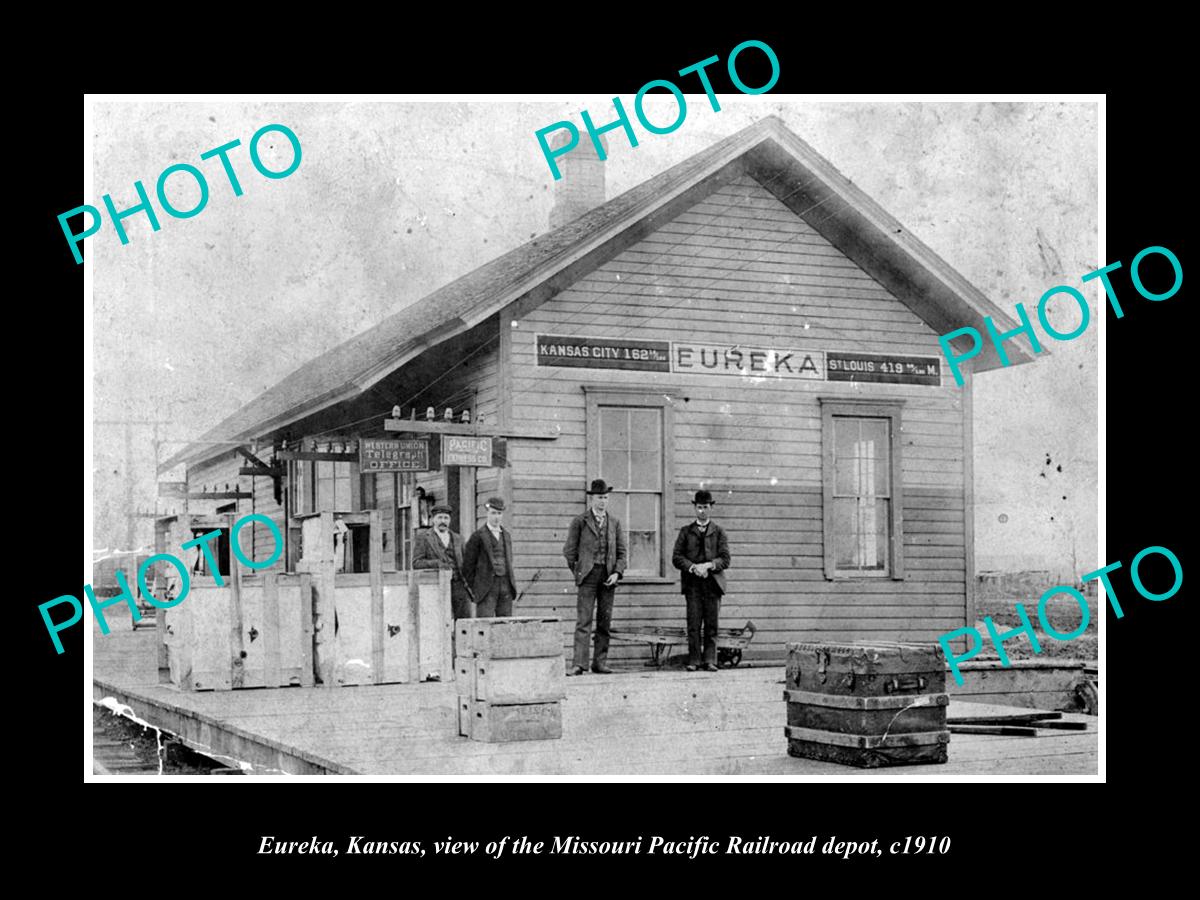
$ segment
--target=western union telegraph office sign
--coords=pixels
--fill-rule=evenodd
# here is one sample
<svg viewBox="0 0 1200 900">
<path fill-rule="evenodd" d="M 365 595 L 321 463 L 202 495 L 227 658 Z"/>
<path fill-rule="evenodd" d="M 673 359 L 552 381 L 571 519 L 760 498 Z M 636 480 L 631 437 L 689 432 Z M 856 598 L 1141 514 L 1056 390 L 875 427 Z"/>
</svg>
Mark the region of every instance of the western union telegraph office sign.
<svg viewBox="0 0 1200 900">
<path fill-rule="evenodd" d="M 540 366 L 651 371 L 683 374 L 726 375 L 743 377 L 914 384 L 941 385 L 940 360 L 935 357 L 824 351 L 681 342 L 653 341 L 574 336 L 536 335 L 536 364 Z"/>
</svg>

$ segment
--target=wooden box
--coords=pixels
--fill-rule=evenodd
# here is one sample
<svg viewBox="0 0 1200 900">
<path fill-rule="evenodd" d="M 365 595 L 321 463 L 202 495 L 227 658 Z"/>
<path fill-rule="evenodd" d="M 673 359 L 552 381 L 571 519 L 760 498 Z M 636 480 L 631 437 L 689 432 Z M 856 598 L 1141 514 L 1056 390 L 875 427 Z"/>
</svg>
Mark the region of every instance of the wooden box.
<svg viewBox="0 0 1200 900">
<path fill-rule="evenodd" d="M 786 682 L 788 754 L 794 756 L 863 767 L 947 762 L 949 736 L 946 725 L 945 663 L 938 646 L 876 642 L 846 643 L 827 642 L 788 643 Z"/>
<path fill-rule="evenodd" d="M 213 578 L 193 575 L 188 593 L 178 606 L 156 613 L 163 618 L 163 638 L 169 682 L 184 690 L 227 690 L 238 688 L 313 685 L 312 628 L 310 609 L 305 603 L 300 577 L 270 573 L 260 578 L 244 578 L 235 590 L 229 575 L 219 587 Z"/>
<path fill-rule="evenodd" d="M 883 696 L 903 694 L 943 693 L 946 689 L 946 662 L 938 645 L 908 644 L 874 641 L 870 642 L 807 642 L 787 644 L 786 684 L 788 688 L 820 693 L 859 696 Z"/>
<path fill-rule="evenodd" d="M 559 700 L 565 697 L 565 675 L 563 657 L 559 655 L 531 658 L 457 657 L 455 674 L 459 696 L 475 700 L 484 700 L 496 704 L 527 704 Z"/>
<path fill-rule="evenodd" d="M 460 697 L 460 733 L 474 740 L 484 742 L 503 742 L 559 739 L 562 735 L 562 723 L 561 702 L 555 701 L 542 703 L 498 705 L 483 701 Z"/>
<path fill-rule="evenodd" d="M 481 656 L 493 659 L 561 656 L 563 649 L 563 638 L 560 619 L 547 617 L 495 617 L 491 618 L 459 619 L 455 624 L 457 630 L 456 649 L 457 656 Z"/>
<path fill-rule="evenodd" d="M 318 575 L 313 578 L 313 597 L 316 670 L 326 686 L 419 682 L 433 676 L 448 682 L 453 676 L 448 571 L 427 570 L 416 572 Z"/>
</svg>

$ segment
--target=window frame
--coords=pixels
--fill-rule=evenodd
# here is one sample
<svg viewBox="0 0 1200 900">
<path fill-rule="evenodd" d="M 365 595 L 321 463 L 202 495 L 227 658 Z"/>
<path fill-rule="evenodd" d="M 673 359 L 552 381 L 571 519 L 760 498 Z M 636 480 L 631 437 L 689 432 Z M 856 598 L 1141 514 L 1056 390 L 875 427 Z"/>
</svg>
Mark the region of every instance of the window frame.
<svg viewBox="0 0 1200 900">
<path fill-rule="evenodd" d="M 854 581 L 905 580 L 903 552 L 902 429 L 903 400 L 864 399 L 819 397 L 821 412 L 822 440 L 823 538 L 824 573 L 827 580 Z M 835 449 L 834 417 L 887 419 L 889 423 L 890 475 L 889 534 L 888 542 L 889 572 L 873 573 L 862 571 L 839 570 L 836 565 L 834 507 L 835 483 L 834 453 Z"/>
<path fill-rule="evenodd" d="M 667 386 L 644 387 L 612 384 L 606 385 L 583 385 L 586 405 L 586 481 L 599 476 L 600 466 L 600 411 L 602 407 L 615 407 L 628 409 L 656 409 L 662 412 L 661 454 L 662 470 L 659 517 L 660 555 L 658 575 L 631 574 L 622 578 L 622 583 L 635 584 L 669 584 L 674 582 L 672 556 L 675 539 L 668 526 L 674 519 L 674 404 L 666 395 L 676 393 L 678 389 Z M 628 532 L 628 523 L 622 520 L 622 524 Z"/>
</svg>

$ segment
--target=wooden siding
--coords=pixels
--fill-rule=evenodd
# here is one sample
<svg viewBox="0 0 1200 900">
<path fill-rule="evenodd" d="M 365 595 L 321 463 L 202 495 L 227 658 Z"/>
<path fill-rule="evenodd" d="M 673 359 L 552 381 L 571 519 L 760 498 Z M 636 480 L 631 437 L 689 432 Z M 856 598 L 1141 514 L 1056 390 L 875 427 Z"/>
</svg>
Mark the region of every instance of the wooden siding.
<svg viewBox="0 0 1200 900">
<path fill-rule="evenodd" d="M 517 614 L 552 613 L 564 617 L 564 642 L 573 618 L 575 589 L 560 552 L 570 518 L 585 507 L 586 457 L 586 400 L 582 385 L 644 387 L 668 395 L 674 407 L 673 463 L 675 476 L 664 540 L 670 541 L 692 514 L 691 493 L 702 485 L 716 494 L 715 518 L 729 531 L 732 560 L 721 625 L 739 626 L 751 618 L 759 628 L 751 655 L 780 655 L 788 640 L 821 638 L 927 640 L 964 623 L 966 598 L 963 399 L 947 376 L 942 387 L 744 378 L 736 376 L 539 367 L 534 364 L 534 333 L 699 342 L 731 346 L 941 355 L 936 333 L 860 268 L 748 176 L 742 175 L 550 299 L 502 328 L 512 339 L 509 403 L 514 424 L 556 426 L 562 430 L 556 442 L 512 441 L 509 448 L 512 512 L 519 588 L 542 571 Z M 902 464 L 905 578 L 901 581 L 874 578 L 828 581 L 823 572 L 821 397 L 903 401 Z M 624 583 L 617 592 L 616 624 L 684 624 L 684 604 L 674 569 L 659 583 Z M 614 645 L 613 658 L 646 655 L 638 646 Z M 822 207 L 813 216 L 837 215 Z"/>
<path fill-rule="evenodd" d="M 236 490 L 254 494 L 251 498 L 232 500 L 187 500 L 187 509 L 190 514 L 213 514 L 220 507 L 236 503 L 234 510 L 239 517 L 254 513 L 268 516 L 279 529 L 281 536 L 286 533 L 284 507 L 275 501 L 274 482 L 271 478 L 238 475 L 238 469 L 251 464 L 243 456 L 231 452 L 188 470 L 187 476 L 188 492 L 205 490 L 214 491 Z M 242 532 L 242 550 L 255 560 L 266 560 L 274 552 L 274 541 L 266 524 L 255 522 Z M 273 567 L 258 572 L 285 570 L 283 554 Z M 258 453 L 259 458 L 268 464 L 272 462 L 272 454 L 268 451 Z M 286 478 L 281 481 L 281 489 L 286 490 Z"/>
</svg>

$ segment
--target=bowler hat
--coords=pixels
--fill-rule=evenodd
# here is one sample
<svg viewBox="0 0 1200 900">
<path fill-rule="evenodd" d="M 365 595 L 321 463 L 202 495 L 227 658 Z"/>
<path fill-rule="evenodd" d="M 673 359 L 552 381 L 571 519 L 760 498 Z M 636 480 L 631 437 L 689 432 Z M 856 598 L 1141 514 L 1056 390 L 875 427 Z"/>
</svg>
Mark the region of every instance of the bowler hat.
<svg viewBox="0 0 1200 900">
<path fill-rule="evenodd" d="M 505 507 L 504 501 L 502 498 L 493 496 L 488 499 L 484 505 L 496 511 L 504 511 Z"/>
<path fill-rule="evenodd" d="M 702 504 L 712 505 L 714 502 L 711 492 L 707 490 L 700 490 L 695 493 L 693 501 L 693 505 Z"/>
<path fill-rule="evenodd" d="M 432 507 L 431 511 L 431 515 L 435 515 L 442 513 L 449 515 L 452 515 L 452 510 L 447 504 L 439 504 Z"/>
<path fill-rule="evenodd" d="M 590 495 L 601 494 L 608 494 L 614 489 L 606 483 L 604 479 L 596 479 L 591 482 L 590 489 L 585 492 Z"/>
</svg>

